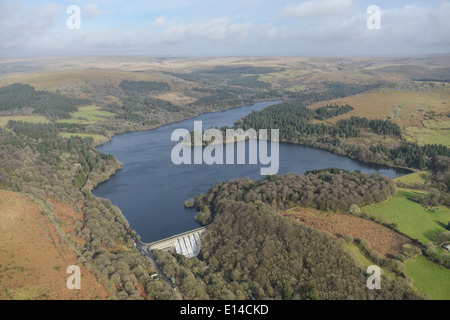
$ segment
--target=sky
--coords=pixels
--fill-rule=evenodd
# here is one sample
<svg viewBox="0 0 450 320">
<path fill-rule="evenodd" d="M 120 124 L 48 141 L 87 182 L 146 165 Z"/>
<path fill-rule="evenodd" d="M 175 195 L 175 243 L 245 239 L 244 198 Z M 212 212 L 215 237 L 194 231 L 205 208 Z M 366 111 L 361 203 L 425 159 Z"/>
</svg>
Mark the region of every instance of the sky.
<svg viewBox="0 0 450 320">
<path fill-rule="evenodd" d="M 138 55 L 183 57 L 206 56 L 396 56 L 450 53 L 450 0 L 409 1 L 397 0 L 319 0 L 311 1 L 277 0 L 149 0 L 142 1 L 96 0 L 88 1 L 0 0 L 0 58 L 56 56 L 103 55 Z M 367 19 L 373 25 L 373 12 L 366 12 L 371 4 L 380 7 L 379 29 L 368 28 Z M 79 19 L 73 19 L 73 11 L 67 11 L 73 4 L 80 9 Z"/>
</svg>

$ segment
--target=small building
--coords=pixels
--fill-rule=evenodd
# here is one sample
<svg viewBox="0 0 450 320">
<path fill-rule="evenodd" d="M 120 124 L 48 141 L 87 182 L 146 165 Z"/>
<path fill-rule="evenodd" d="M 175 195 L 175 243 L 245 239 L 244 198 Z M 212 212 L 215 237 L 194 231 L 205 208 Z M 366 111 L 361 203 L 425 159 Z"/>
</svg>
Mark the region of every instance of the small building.
<svg viewBox="0 0 450 320">
<path fill-rule="evenodd" d="M 446 250 L 450 252 L 450 244 L 445 245 L 441 246 L 446 249 Z"/>
</svg>

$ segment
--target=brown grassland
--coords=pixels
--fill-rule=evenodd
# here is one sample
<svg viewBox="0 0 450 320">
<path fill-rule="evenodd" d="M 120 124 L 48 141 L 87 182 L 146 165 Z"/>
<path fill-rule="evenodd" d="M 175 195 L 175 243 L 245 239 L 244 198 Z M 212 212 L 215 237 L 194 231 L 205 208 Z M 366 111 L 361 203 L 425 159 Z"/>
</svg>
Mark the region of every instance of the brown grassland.
<svg viewBox="0 0 450 320">
<path fill-rule="evenodd" d="M 54 226 L 45 215 L 41 214 L 41 207 L 30 198 L 15 192 L 0 190 L 0 299 L 58 299 L 71 300 L 107 299 L 111 296 L 107 288 L 96 276 L 92 271 L 86 269 L 78 262 L 76 254 L 65 244 L 61 242 Z M 66 232 L 71 231 L 74 222 L 81 219 L 81 214 L 77 214 L 72 207 L 61 203 L 53 202 L 55 210 L 65 223 L 64 227 Z M 79 265 L 81 272 L 81 290 L 69 290 L 66 286 L 66 280 L 70 275 L 65 272 L 69 265 Z"/>
<path fill-rule="evenodd" d="M 355 109 L 350 112 L 328 120 L 327 122 L 332 123 L 343 119 L 347 119 L 352 116 L 363 117 L 370 119 L 388 119 L 398 124 L 403 130 L 407 141 L 420 143 L 420 145 L 438 143 L 448 146 L 450 146 L 450 137 L 449 133 L 450 121 L 449 115 L 450 97 L 450 84 L 444 83 L 430 83 L 424 84 L 420 82 L 404 82 L 406 83 L 389 88 L 376 89 L 369 92 L 356 95 L 340 99 L 336 99 L 311 105 L 310 108 L 315 109 L 327 104 L 350 105 Z"/>
<path fill-rule="evenodd" d="M 325 83 L 337 82 L 351 84 L 374 84 L 388 82 L 406 81 L 417 78 L 439 77 L 441 71 L 450 67 L 450 60 L 446 57 L 386 58 L 353 57 L 341 58 L 287 57 L 238 57 L 182 58 L 114 56 L 95 56 L 97 57 L 61 58 L 25 58 L 0 60 L 0 87 L 19 82 L 30 84 L 36 88 L 59 92 L 79 97 L 89 97 L 91 92 L 102 90 L 107 86 L 117 86 L 121 80 L 148 81 L 163 81 L 170 84 L 171 92 L 156 97 L 170 101 L 177 106 L 193 102 L 193 98 L 183 93 L 187 89 L 203 86 L 198 83 L 182 80 L 163 73 L 167 71 L 181 73 L 214 68 L 218 66 L 235 67 L 250 66 L 279 68 L 281 71 L 259 76 L 259 80 L 271 83 L 274 89 L 285 89 L 292 92 L 297 92 L 320 87 Z M 113 101 L 117 101 L 113 95 L 106 97 Z"/>
<path fill-rule="evenodd" d="M 282 213 L 283 216 L 298 220 L 304 224 L 319 230 L 325 231 L 338 236 L 349 235 L 356 239 L 365 239 L 371 244 L 371 248 L 386 257 L 390 258 L 402 253 L 402 246 L 405 244 L 412 244 L 411 240 L 399 234 L 392 230 L 373 221 L 346 214 L 341 214 L 321 211 L 314 209 L 297 207 Z"/>
</svg>

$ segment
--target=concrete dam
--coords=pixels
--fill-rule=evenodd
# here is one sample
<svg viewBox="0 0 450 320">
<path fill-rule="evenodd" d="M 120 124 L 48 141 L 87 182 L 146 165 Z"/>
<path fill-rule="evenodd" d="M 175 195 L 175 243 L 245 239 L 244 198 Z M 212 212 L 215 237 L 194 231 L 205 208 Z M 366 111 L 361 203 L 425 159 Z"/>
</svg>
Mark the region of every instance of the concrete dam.
<svg viewBox="0 0 450 320">
<path fill-rule="evenodd" d="M 194 257 L 198 255 L 201 249 L 201 241 L 200 236 L 206 231 L 206 227 L 201 227 L 181 234 L 175 235 L 171 237 L 147 244 L 143 244 L 149 251 L 153 250 L 176 251 L 176 253 L 180 254 L 188 258 Z"/>
</svg>

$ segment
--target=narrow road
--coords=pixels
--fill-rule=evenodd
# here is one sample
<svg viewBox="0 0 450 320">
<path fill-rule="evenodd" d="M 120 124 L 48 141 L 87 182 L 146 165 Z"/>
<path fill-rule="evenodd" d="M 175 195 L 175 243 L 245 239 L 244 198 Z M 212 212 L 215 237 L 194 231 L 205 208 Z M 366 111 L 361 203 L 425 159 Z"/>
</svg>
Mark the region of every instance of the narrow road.
<svg viewBox="0 0 450 320">
<path fill-rule="evenodd" d="M 156 269 L 161 279 L 170 285 L 173 289 L 177 289 L 176 287 L 169 278 L 168 278 L 160 267 L 156 260 L 156 259 L 149 249 L 150 248 L 146 245 L 143 245 L 139 243 L 136 244 L 137 249 L 141 251 L 145 255 L 150 258 L 151 258 L 154 263 Z"/>
</svg>

